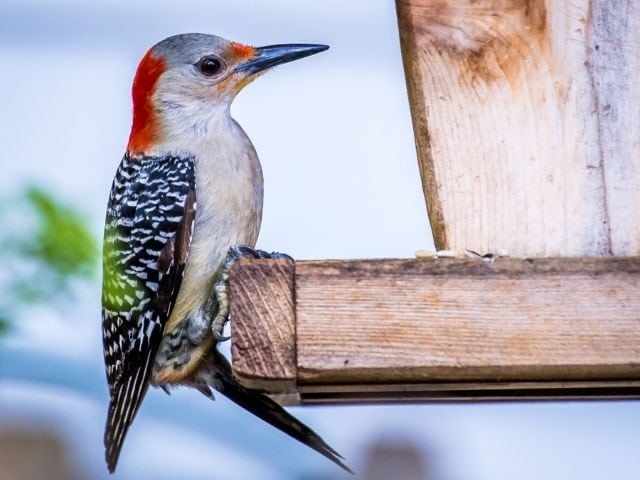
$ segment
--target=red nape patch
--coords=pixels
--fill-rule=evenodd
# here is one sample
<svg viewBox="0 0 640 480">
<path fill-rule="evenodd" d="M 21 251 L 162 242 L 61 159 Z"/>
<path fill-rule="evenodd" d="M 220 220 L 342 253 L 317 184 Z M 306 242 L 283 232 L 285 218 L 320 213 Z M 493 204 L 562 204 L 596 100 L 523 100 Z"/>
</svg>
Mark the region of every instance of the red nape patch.
<svg viewBox="0 0 640 480">
<path fill-rule="evenodd" d="M 132 88 L 133 110 L 133 121 L 127 149 L 128 153 L 144 153 L 154 142 L 157 138 L 158 132 L 158 119 L 152 103 L 152 97 L 159 78 L 166 68 L 166 63 L 162 58 L 155 57 L 150 49 L 142 59 L 137 69 Z"/>
<path fill-rule="evenodd" d="M 252 58 L 255 54 L 255 47 L 248 45 L 243 44 L 236 42 L 231 42 L 230 46 L 232 54 L 236 59 L 240 60 L 244 60 Z"/>
</svg>

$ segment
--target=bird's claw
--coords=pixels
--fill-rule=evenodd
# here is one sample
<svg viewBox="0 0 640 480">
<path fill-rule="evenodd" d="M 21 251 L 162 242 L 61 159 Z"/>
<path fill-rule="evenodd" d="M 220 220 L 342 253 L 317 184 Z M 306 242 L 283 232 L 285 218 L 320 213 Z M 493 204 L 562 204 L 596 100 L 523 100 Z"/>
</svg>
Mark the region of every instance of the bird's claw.
<svg viewBox="0 0 640 480">
<path fill-rule="evenodd" d="M 223 342 L 229 340 L 230 336 L 224 335 L 224 331 L 225 325 L 228 319 L 228 315 L 227 317 L 222 316 L 218 314 L 212 323 L 212 331 L 214 339 L 219 342 Z"/>
<path fill-rule="evenodd" d="M 270 253 L 262 250 L 258 250 L 245 245 L 237 245 L 230 248 L 218 279 L 215 283 L 213 289 L 217 307 L 217 311 L 211 324 L 211 329 L 215 340 L 221 342 L 229 340 L 231 336 L 225 336 L 224 331 L 226 324 L 229 319 L 229 300 L 228 287 L 229 273 L 234 263 L 238 260 L 244 258 L 267 259 L 287 259 L 293 261 L 293 258 L 286 254 L 275 252 Z"/>
<path fill-rule="evenodd" d="M 231 264 L 229 267 L 238 260 L 242 258 L 269 259 L 286 259 L 294 261 L 292 257 L 286 254 L 278 252 L 269 252 L 262 250 L 255 249 L 245 245 L 238 245 L 231 247 L 227 255 L 227 259 L 225 262 L 225 268 L 231 258 Z"/>
</svg>

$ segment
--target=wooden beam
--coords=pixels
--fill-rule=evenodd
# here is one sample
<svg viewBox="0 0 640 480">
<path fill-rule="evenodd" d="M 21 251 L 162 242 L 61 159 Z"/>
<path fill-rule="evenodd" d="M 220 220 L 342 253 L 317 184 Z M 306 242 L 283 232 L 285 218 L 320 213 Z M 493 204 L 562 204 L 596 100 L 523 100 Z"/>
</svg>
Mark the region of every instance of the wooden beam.
<svg viewBox="0 0 640 480">
<path fill-rule="evenodd" d="M 233 267 L 231 278 L 232 360 L 235 375 L 248 387 L 298 396 L 301 402 L 489 400 L 544 398 L 640 398 L 640 258 L 599 258 L 497 259 L 492 263 L 471 259 L 328 261 L 243 260 Z"/>
<path fill-rule="evenodd" d="M 294 263 L 288 260 L 269 260 L 268 265 L 264 262 L 241 260 L 230 273 L 230 280 L 233 309 L 234 324 L 244 328 L 232 328 L 233 335 L 232 350 L 234 373 L 254 388 L 265 389 L 281 392 L 294 392 L 296 383 L 296 370 L 294 292 Z"/>
<path fill-rule="evenodd" d="M 508 251 L 511 256 L 533 257 L 605 255 L 631 256 L 640 254 L 640 88 L 640 2 L 630 0 L 397 0 L 399 27 L 415 135 L 425 197 L 437 248 L 486 252 Z"/>
</svg>

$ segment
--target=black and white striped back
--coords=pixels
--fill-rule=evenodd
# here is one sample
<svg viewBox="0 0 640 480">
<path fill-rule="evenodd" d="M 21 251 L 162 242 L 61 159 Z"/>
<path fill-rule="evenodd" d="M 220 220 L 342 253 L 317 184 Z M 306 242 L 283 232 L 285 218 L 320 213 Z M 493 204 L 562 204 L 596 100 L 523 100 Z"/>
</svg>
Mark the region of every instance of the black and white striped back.
<svg viewBox="0 0 640 480">
<path fill-rule="evenodd" d="M 115 176 L 108 204 L 104 236 L 102 305 L 104 354 L 108 384 L 111 398 L 105 433 L 106 457 L 110 472 L 114 470 L 123 440 L 147 389 L 154 357 L 162 336 L 164 326 L 170 314 L 181 284 L 195 216 L 195 179 L 194 164 L 192 158 L 131 156 L 125 155 Z"/>
</svg>

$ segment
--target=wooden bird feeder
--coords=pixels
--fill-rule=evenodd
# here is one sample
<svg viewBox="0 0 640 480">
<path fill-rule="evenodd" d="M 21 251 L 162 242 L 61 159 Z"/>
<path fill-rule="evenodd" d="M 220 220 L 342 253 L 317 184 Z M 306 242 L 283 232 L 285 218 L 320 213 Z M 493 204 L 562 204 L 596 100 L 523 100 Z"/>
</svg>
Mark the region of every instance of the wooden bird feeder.
<svg viewBox="0 0 640 480">
<path fill-rule="evenodd" d="M 331 261 L 242 260 L 231 273 L 232 358 L 235 375 L 248 387 L 287 395 L 288 401 L 307 403 L 410 401 L 611 398 L 640 397 L 640 4 L 632 0 L 396 0 L 401 42 L 423 188 L 437 249 L 510 253 L 490 263 L 474 259 Z"/>
</svg>

